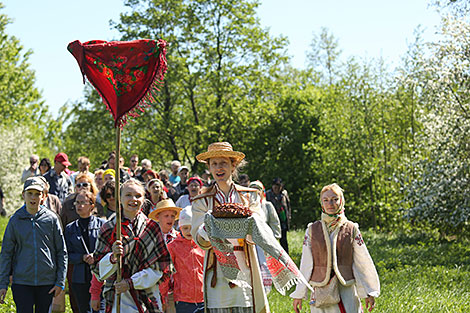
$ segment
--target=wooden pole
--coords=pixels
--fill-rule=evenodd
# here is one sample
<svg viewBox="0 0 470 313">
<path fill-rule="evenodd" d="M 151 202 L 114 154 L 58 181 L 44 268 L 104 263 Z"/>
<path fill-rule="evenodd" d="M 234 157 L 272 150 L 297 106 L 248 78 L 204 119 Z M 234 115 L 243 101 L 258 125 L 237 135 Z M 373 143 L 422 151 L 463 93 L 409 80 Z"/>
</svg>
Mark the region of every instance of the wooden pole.
<svg viewBox="0 0 470 313">
<path fill-rule="evenodd" d="M 121 128 L 119 122 L 116 128 L 116 144 L 115 167 L 115 195 L 116 207 L 115 205 L 116 211 L 116 239 L 122 241 L 121 228 L 121 220 L 120 197 L 120 152 L 121 132 Z M 122 277 L 121 278 L 122 260 L 122 256 L 120 256 L 117 261 L 117 275 L 116 282 L 120 282 Z M 121 296 L 120 294 L 116 294 L 116 313 L 120 313 L 120 304 Z"/>
</svg>

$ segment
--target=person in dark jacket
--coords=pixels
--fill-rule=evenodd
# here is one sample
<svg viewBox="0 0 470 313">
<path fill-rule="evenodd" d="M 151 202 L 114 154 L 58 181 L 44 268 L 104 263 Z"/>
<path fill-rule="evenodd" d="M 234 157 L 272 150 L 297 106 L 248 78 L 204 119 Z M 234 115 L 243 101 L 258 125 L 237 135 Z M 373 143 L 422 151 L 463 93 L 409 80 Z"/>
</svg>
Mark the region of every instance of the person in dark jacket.
<svg viewBox="0 0 470 313">
<path fill-rule="evenodd" d="M 47 172 L 47 173 L 43 175 L 49 185 L 49 193 L 57 196 L 63 205 L 63 203 L 69 194 L 70 195 L 73 191 L 72 181 L 66 173 L 65 169 L 72 164 L 68 161 L 68 157 L 65 153 L 61 152 L 56 155 L 54 159 L 54 167 Z"/>
<path fill-rule="evenodd" d="M 0 257 L 0 304 L 4 302 L 10 280 L 12 274 L 12 287 L 13 298 L 18 312 L 32 312 L 35 306 L 35 313 L 47 313 L 54 297 L 58 296 L 64 289 L 67 263 L 67 251 L 59 219 L 56 214 L 42 205 L 46 197 L 44 191 L 46 183 L 43 177 L 37 176 L 26 179 L 22 193 L 25 204 L 13 214 L 8 223 L 3 239 Z"/>
<path fill-rule="evenodd" d="M 284 189 L 284 184 L 281 178 L 277 177 L 278 178 L 274 178 L 271 189 L 266 192 L 266 201 L 271 202 L 274 206 L 278 215 L 281 225 L 281 233 L 280 244 L 288 254 L 289 253 L 287 235 L 289 229 L 291 216 L 291 208 L 290 201 L 287 190 Z"/>
<path fill-rule="evenodd" d="M 76 211 L 80 218 L 72 222 L 67 225 L 65 231 L 65 238 L 69 255 L 69 262 L 74 265 L 73 268 L 72 278 L 70 282 L 72 292 L 74 295 L 78 305 L 80 313 L 89 313 L 93 312 L 90 306 L 90 295 L 89 290 L 92 277 L 90 265 L 94 263 L 93 253 L 98 235 L 101 227 L 106 221 L 93 215 L 96 198 L 92 192 L 88 191 L 82 191 L 77 194 L 74 204 Z"/>
</svg>

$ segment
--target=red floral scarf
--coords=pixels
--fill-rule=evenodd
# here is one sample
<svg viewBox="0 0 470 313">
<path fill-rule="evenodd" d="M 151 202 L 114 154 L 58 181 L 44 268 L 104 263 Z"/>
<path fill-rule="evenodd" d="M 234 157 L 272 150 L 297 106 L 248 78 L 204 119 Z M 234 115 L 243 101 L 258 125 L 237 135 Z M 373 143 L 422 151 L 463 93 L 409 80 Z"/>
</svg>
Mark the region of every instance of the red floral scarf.
<svg viewBox="0 0 470 313">
<path fill-rule="evenodd" d="M 115 126 L 123 127 L 129 119 L 140 115 L 139 111 L 143 112 L 146 107 L 155 102 L 167 68 L 166 59 L 166 42 L 162 40 L 137 40 L 124 42 L 116 41 L 109 42 L 98 40 L 82 43 L 78 40 L 68 44 L 68 49 L 76 59 L 80 67 L 84 81 L 86 76 L 102 97 L 115 121 Z"/>
</svg>

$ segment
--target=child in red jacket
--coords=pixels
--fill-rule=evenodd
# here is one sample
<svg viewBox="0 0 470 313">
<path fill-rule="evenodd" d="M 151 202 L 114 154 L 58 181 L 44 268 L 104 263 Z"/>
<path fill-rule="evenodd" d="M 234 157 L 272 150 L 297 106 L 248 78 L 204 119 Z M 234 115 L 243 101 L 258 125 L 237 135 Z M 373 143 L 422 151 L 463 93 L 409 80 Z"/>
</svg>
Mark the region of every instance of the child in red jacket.
<svg viewBox="0 0 470 313">
<path fill-rule="evenodd" d="M 189 206 L 180 212 L 179 221 L 180 234 L 172 241 L 168 245 L 168 249 L 170 253 L 176 272 L 173 276 L 174 280 L 174 287 L 173 291 L 176 308 L 176 313 L 191 313 L 204 311 L 203 294 L 203 270 L 204 256 L 205 252 L 193 241 L 191 234 L 191 207 Z M 161 292 L 168 288 L 160 288 Z"/>
</svg>

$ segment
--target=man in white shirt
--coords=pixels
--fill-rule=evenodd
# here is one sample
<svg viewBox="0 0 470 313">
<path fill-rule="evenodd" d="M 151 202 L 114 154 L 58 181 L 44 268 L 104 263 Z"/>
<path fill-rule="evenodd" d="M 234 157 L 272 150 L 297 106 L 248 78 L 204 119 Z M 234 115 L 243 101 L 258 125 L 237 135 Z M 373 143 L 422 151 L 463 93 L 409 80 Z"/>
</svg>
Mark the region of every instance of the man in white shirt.
<svg viewBox="0 0 470 313">
<path fill-rule="evenodd" d="M 40 175 L 39 164 L 39 156 L 33 154 L 33 155 L 30 156 L 30 161 L 29 159 L 30 165 L 30 166 L 24 169 L 23 174 L 22 172 L 21 182 L 23 183 L 30 177 L 36 176 Z"/>
</svg>

